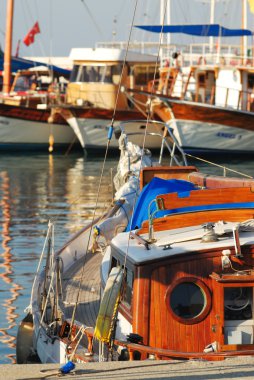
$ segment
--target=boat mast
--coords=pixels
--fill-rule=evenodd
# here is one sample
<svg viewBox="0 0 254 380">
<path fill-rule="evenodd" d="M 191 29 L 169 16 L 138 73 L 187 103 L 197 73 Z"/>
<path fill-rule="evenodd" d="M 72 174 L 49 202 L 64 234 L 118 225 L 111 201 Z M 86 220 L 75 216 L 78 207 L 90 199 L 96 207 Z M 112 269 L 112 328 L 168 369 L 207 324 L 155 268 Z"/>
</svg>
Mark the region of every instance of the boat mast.
<svg viewBox="0 0 254 380">
<path fill-rule="evenodd" d="M 242 0 L 242 29 L 247 29 L 247 0 Z M 245 58 L 247 54 L 247 36 L 243 36 L 242 39 L 241 52 L 242 58 L 241 60 L 243 65 L 245 62 Z"/>
<path fill-rule="evenodd" d="M 170 25 L 171 21 L 171 15 L 170 11 L 171 9 L 170 4 L 171 0 L 160 0 L 160 25 L 162 25 L 164 26 L 165 24 Z M 168 54 L 170 47 L 171 41 L 171 37 L 170 33 L 167 33 L 167 36 L 163 34 L 162 39 L 163 46 L 165 44 L 167 44 L 167 48 L 162 48 L 161 55 L 161 63 L 163 62 L 163 58 L 166 58 L 164 57 L 169 55 Z M 167 7 L 166 11 L 165 12 L 165 7 Z M 164 19 L 164 15 L 165 13 L 165 17 Z M 164 53 L 165 51 L 165 55 Z"/>
<path fill-rule="evenodd" d="M 210 24 L 214 24 L 214 20 L 215 8 L 215 0 L 211 0 L 210 9 Z M 210 40 L 210 44 L 209 49 L 211 54 L 213 51 L 214 39 L 211 35 Z"/>
<path fill-rule="evenodd" d="M 3 93 L 7 93 L 7 95 L 10 91 L 11 73 L 11 62 L 12 40 L 13 19 L 14 9 L 14 0 L 8 0 L 7 4 L 6 19 L 6 27 L 5 42 L 4 61 L 4 65 L 3 86 Z"/>
</svg>

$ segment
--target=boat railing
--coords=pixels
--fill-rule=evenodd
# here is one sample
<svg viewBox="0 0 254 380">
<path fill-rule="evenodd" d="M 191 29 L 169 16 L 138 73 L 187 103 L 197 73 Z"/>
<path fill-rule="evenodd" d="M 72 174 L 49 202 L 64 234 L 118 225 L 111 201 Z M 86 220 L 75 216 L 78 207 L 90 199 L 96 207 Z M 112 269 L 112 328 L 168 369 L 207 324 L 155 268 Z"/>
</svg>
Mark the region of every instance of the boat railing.
<svg viewBox="0 0 254 380">
<path fill-rule="evenodd" d="M 231 66 L 242 65 L 253 66 L 253 58 L 250 54 L 250 48 L 247 55 L 242 55 L 242 46 L 235 44 L 220 44 L 219 47 L 217 42 L 211 43 L 172 44 L 166 42 L 146 41 L 132 41 L 127 45 L 127 41 L 111 41 L 109 42 L 97 42 L 96 47 L 112 48 L 127 49 L 127 46 L 131 50 L 143 53 L 157 55 L 160 48 L 161 50 L 161 67 L 166 62 L 171 64 L 175 64 L 177 60 L 172 58 L 172 54 L 176 52 L 180 53 L 179 57 L 183 67 L 187 67 L 198 64 L 201 57 L 206 60 L 207 64 L 218 65 L 230 64 Z"/>
<path fill-rule="evenodd" d="M 149 83 L 148 89 L 152 88 L 153 92 L 160 93 L 164 95 L 179 98 L 182 100 L 193 101 L 197 103 L 201 103 L 243 111 L 254 112 L 254 93 L 253 89 L 243 90 L 238 88 L 234 88 L 226 86 L 214 85 L 210 87 L 198 86 L 191 82 L 189 84 L 186 89 L 186 84 L 183 80 L 179 81 L 176 79 L 173 83 L 169 80 L 164 83 L 159 79 L 157 79 Z"/>
<path fill-rule="evenodd" d="M 134 120 L 123 121 L 119 123 L 118 127 L 120 130 L 120 134 L 125 135 L 125 146 L 130 138 L 128 137 L 135 135 L 135 136 L 139 135 L 144 136 L 144 145 L 146 137 L 151 136 L 160 138 L 161 142 L 159 158 L 158 162 L 161 165 L 164 154 L 165 147 L 170 156 L 170 166 L 175 165 L 179 166 L 183 165 L 188 166 L 186 155 L 180 146 L 176 138 L 173 133 L 173 130 L 168 123 L 163 122 L 154 120 L 146 120 L 138 119 Z M 146 123 L 147 127 L 144 131 L 138 132 L 128 131 L 128 125 L 130 128 L 133 123 Z M 150 127 L 151 125 L 163 127 L 164 132 L 163 133 L 147 131 L 148 126 Z M 177 159 L 179 155 L 181 159 Z M 117 137 L 117 131 L 116 134 Z"/>
</svg>

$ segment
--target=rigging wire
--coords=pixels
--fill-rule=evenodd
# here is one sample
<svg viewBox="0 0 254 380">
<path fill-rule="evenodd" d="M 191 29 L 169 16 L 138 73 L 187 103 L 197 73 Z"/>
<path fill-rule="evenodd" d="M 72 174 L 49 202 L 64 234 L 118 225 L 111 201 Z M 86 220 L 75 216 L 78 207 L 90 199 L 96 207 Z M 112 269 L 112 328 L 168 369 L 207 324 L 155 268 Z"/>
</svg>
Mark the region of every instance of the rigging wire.
<svg viewBox="0 0 254 380">
<path fill-rule="evenodd" d="M 95 27 L 102 38 L 103 38 L 103 34 L 100 28 L 93 15 L 85 1 L 86 0 L 80 0 L 87 12 L 93 22 Z"/>
<path fill-rule="evenodd" d="M 165 22 L 167 8 L 168 4 L 168 0 L 166 0 L 164 4 L 163 17 L 163 21 L 161 27 L 161 31 L 159 37 L 159 43 L 155 66 L 153 79 L 149 97 L 148 96 L 148 101 L 149 107 L 148 107 L 146 123 L 144 136 L 142 148 L 142 151 L 138 176 L 140 178 L 141 171 L 142 167 L 143 157 L 144 156 L 146 139 L 149 120 L 151 117 L 152 109 L 152 105 L 151 101 L 152 99 L 152 95 L 154 92 L 154 88 L 156 76 L 157 71 L 159 67 L 160 53 L 161 48 L 163 40 L 163 29 Z M 127 259 L 129 251 L 130 241 L 130 232 L 129 234 L 124 261 L 124 268 L 123 266 L 124 271 L 125 271 Z M 133 208 L 131 217 L 131 221 L 130 225 L 132 225 L 133 217 L 133 213 L 135 205 L 137 198 L 137 190 L 134 199 Z"/>
<path fill-rule="evenodd" d="M 137 6 L 138 0 L 135 0 L 134 14 L 132 20 L 132 27 L 130 30 L 128 41 L 123 64 L 117 93 L 116 98 L 111 124 L 111 128 L 110 133 L 113 134 L 113 128 L 116 111 L 122 80 L 124 70 L 126 65 L 127 55 L 129 48 L 132 31 L 133 26 L 136 13 Z M 90 241 L 91 241 L 92 229 L 95 219 L 95 214 L 97 209 L 98 203 L 101 187 L 102 180 L 104 172 L 106 160 L 108 153 L 109 148 L 112 135 L 109 135 L 108 138 L 105 155 L 104 158 L 100 178 L 96 198 L 96 202 L 94 207 L 92 220 L 88 238 L 88 242 L 87 247 L 89 247 Z M 80 279 L 77 294 L 76 300 L 72 315 L 70 332 L 73 325 L 76 311 L 80 296 L 81 286 L 83 279 L 86 260 L 88 252 L 88 248 L 85 253 L 84 260 L 82 267 Z"/>
</svg>

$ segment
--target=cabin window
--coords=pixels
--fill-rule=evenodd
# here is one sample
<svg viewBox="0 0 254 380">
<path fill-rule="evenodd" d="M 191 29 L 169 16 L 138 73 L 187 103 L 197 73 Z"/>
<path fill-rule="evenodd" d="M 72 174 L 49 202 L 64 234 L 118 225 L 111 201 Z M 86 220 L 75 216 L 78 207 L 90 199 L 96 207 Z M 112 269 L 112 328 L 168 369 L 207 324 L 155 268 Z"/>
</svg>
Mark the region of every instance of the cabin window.
<svg viewBox="0 0 254 380">
<path fill-rule="evenodd" d="M 29 90 L 32 82 L 30 78 L 26 76 L 19 76 L 16 82 L 14 89 L 14 91 L 18 92 L 21 91 L 25 91 Z"/>
<path fill-rule="evenodd" d="M 210 311 L 211 303 L 211 299 L 210 292 L 206 285 L 200 280 L 195 278 L 182 278 L 168 288 L 166 295 L 166 300 L 168 308 L 173 317 L 179 321 L 186 324 L 193 324 L 199 322 L 205 318 Z"/>
<path fill-rule="evenodd" d="M 84 65 L 80 66 L 78 65 L 74 65 L 70 78 L 70 82 L 98 83 L 111 83 L 118 84 L 120 80 L 122 65 L 115 65 L 111 66 L 107 65 Z"/>
<path fill-rule="evenodd" d="M 126 278 L 124 293 L 123 297 L 123 301 L 129 306 L 131 306 L 132 301 L 133 289 L 133 273 L 130 269 L 126 268 L 125 271 L 125 280 Z"/>
<path fill-rule="evenodd" d="M 135 66 L 134 70 L 135 82 L 136 85 L 147 85 L 149 81 L 153 80 L 154 79 L 154 75 L 155 67 L 153 66 L 147 66 L 141 65 L 143 66 Z M 159 77 L 159 74 L 157 72 L 156 79 L 160 78 Z"/>
<path fill-rule="evenodd" d="M 120 261 L 114 257 L 112 255 L 111 266 L 110 270 L 115 267 L 120 266 Z"/>
<path fill-rule="evenodd" d="M 248 77 L 248 89 L 253 90 L 254 88 L 254 74 L 249 74 Z"/>
<path fill-rule="evenodd" d="M 76 82 L 77 80 L 77 78 L 80 66 L 78 65 L 74 65 L 70 75 L 70 82 Z"/>
<path fill-rule="evenodd" d="M 206 78 L 205 74 L 199 74 L 198 79 L 199 86 L 202 87 L 200 86 L 204 87 L 206 82 Z"/>
<path fill-rule="evenodd" d="M 224 301 L 225 311 L 224 309 L 225 316 L 225 320 L 231 320 L 229 321 L 238 320 L 248 320 L 252 318 L 252 311 L 253 287 L 228 287 L 224 289 Z"/>
</svg>

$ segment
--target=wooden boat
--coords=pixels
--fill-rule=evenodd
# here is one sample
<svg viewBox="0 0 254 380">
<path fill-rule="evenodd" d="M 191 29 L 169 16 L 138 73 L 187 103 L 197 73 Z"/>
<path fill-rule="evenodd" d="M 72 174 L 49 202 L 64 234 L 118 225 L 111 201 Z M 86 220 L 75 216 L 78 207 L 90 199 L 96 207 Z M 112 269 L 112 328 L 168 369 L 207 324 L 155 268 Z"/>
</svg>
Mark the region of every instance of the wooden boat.
<svg viewBox="0 0 254 380">
<path fill-rule="evenodd" d="M 47 88 L 41 88 L 38 81 L 40 79 L 39 68 L 37 70 L 16 73 L 13 84 L 11 84 L 11 74 L 12 76 L 11 63 L 12 33 L 12 21 L 14 4 L 14 0 L 8 0 L 7 11 L 7 24 L 6 39 L 4 59 L 4 76 L 3 91 L 0 96 L 0 151 L 21 150 L 40 150 L 66 149 L 75 142 L 75 134 L 63 118 L 59 117 L 55 119 L 55 123 L 48 123 L 48 119 L 50 115 L 50 104 L 56 102 L 61 95 L 59 85 L 49 93 Z M 64 70 L 59 68 L 54 68 L 58 70 L 58 74 L 54 73 L 56 80 L 55 84 L 59 84 L 58 78 L 69 74 L 68 70 Z M 20 87 L 21 78 L 26 78 L 26 84 L 22 83 L 22 90 Z M 37 82 L 34 88 L 29 87 L 32 83 L 32 77 L 34 77 L 33 82 Z M 47 77 L 51 79 L 53 72 L 48 72 Z"/>
<path fill-rule="evenodd" d="M 161 80 L 155 88 L 157 98 L 153 102 L 153 110 L 155 115 L 165 121 L 171 120 L 171 125 L 180 145 L 186 152 L 193 153 L 201 152 L 214 153 L 223 153 L 234 152 L 238 154 L 253 154 L 253 122 L 254 118 L 252 86 L 253 66 L 235 66 L 223 64 L 225 65 L 198 65 L 190 68 L 184 80 L 181 70 L 174 68 L 162 68 L 161 73 Z"/>
<path fill-rule="evenodd" d="M 114 115 L 115 127 L 120 121 L 132 120 L 133 122 L 128 124 L 128 131 L 135 144 L 141 145 L 142 141 L 138 138 L 139 134 L 133 133 L 144 129 L 144 124 L 133 121 L 143 119 L 146 114 L 146 106 L 144 102 L 146 99 L 146 95 L 136 93 L 131 96 L 123 89 L 128 87 L 131 90 L 146 90 L 149 80 L 153 78 L 153 74 L 156 67 L 156 57 L 153 55 L 139 53 L 122 49 L 106 48 L 84 48 L 76 49 L 71 50 L 70 57 L 74 64 L 70 79 L 66 91 L 66 102 L 53 105 L 50 120 L 54 122 L 60 117 L 65 120 L 71 127 L 75 133 L 82 147 L 87 150 L 93 149 L 104 150 L 107 140 L 107 135 L 112 118 Z M 161 141 L 148 135 L 146 146 L 151 149 L 159 148 Z M 118 149 L 118 140 L 113 136 L 110 146 L 111 149 Z M 157 131 L 159 127 L 153 124 L 148 127 L 148 132 Z"/>
<path fill-rule="evenodd" d="M 45 267 L 41 272 L 42 255 L 36 274 L 27 319 L 31 332 L 31 315 L 33 322 L 33 352 L 37 353 L 42 362 L 80 362 L 117 359 L 122 360 L 180 358 L 221 359 L 232 355 L 254 355 L 253 318 L 253 287 L 254 241 L 253 220 L 254 210 L 253 179 L 214 177 L 211 182 L 193 166 L 188 166 L 186 158 L 171 132 L 170 128 L 166 126 L 175 145 L 170 152 L 170 166 L 161 166 L 163 148 L 172 149 L 163 135 L 161 154 L 156 166 L 151 163 L 149 154 L 144 156 L 134 145 L 127 142 L 125 133 L 120 140 L 121 156 L 118 175 L 115 182 L 118 186 L 117 201 L 112 210 L 73 237 L 56 254 L 52 244 L 54 227 L 51 221 L 44 248 L 48 247 Z M 181 157 L 173 155 L 177 147 Z M 137 185 L 142 189 L 136 202 L 136 195 L 139 191 Z M 100 300 L 100 290 L 103 294 Z"/>
<path fill-rule="evenodd" d="M 247 46 L 241 46 L 241 56 L 236 52 L 224 50 L 224 54 L 220 48 L 221 36 L 243 36 L 252 35 L 252 31 L 244 29 L 246 22 L 241 29 L 228 29 L 216 24 L 200 25 L 137 25 L 140 29 L 155 33 L 184 33 L 192 35 L 209 36 L 218 36 L 218 47 L 211 46 L 207 52 L 204 45 L 199 57 L 197 55 L 194 64 L 191 57 L 189 67 L 185 67 L 185 52 L 177 52 L 173 54 L 174 59 L 169 58 L 165 66 L 160 68 L 160 78 L 150 82 L 149 88 L 154 93 L 153 108 L 153 114 L 166 122 L 171 121 L 171 126 L 180 145 L 185 152 L 194 153 L 222 153 L 253 154 L 253 130 L 254 110 L 253 79 L 253 58 L 247 55 Z M 243 21 L 246 17 L 245 12 L 243 12 Z M 147 94 L 150 98 L 150 90 Z M 243 41 L 248 37 L 243 37 Z"/>
</svg>

